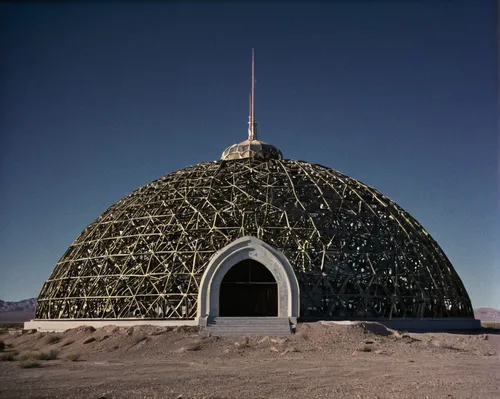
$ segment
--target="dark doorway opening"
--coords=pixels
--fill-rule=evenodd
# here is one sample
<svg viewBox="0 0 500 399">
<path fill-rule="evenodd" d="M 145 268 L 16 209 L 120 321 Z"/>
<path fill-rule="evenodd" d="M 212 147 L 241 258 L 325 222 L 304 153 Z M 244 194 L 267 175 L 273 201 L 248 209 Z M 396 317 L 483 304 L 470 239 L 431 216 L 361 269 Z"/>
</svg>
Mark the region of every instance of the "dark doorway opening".
<svg viewBox="0 0 500 399">
<path fill-rule="evenodd" d="M 221 283 L 219 303 L 219 315 L 224 317 L 267 317 L 278 316 L 278 297 L 277 284 L 271 272 L 263 265 L 259 262 L 248 259 L 235 264 L 225 275 Z"/>
</svg>

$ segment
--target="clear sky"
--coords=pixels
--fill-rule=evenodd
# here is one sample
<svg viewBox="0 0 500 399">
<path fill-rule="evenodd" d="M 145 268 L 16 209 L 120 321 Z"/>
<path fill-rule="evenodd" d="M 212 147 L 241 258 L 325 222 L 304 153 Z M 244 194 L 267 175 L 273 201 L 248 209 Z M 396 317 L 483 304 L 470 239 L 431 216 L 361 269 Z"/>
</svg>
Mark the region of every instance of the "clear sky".
<svg viewBox="0 0 500 399">
<path fill-rule="evenodd" d="M 279 147 L 286 158 L 305 160 L 334 168 L 380 190 L 413 215 L 438 241 L 462 278 L 476 307 L 500 307 L 500 227 L 497 119 L 496 9 L 494 1 L 432 1 L 338 2 L 304 3 L 293 2 L 215 3 L 110 3 L 88 2 L 0 5 L 1 80 L 0 99 L 0 219 L 0 299 L 17 300 L 37 295 L 45 279 L 76 236 L 106 208 L 136 188 L 170 172 L 198 162 L 218 159 L 224 147 L 246 138 L 251 49 L 255 46 L 257 62 L 256 109 L 260 138 Z"/>
</svg>

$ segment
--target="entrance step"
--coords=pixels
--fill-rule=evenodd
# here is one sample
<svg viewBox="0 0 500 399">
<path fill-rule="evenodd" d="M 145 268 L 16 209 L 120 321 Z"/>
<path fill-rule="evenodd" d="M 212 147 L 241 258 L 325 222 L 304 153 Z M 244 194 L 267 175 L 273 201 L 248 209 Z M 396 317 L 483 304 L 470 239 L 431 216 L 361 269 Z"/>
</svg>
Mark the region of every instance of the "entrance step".
<svg viewBox="0 0 500 399">
<path fill-rule="evenodd" d="M 271 336 L 276 336 L 289 335 L 292 333 L 289 318 L 269 317 L 210 317 L 204 331 L 215 336 L 241 336 L 248 335 Z"/>
</svg>

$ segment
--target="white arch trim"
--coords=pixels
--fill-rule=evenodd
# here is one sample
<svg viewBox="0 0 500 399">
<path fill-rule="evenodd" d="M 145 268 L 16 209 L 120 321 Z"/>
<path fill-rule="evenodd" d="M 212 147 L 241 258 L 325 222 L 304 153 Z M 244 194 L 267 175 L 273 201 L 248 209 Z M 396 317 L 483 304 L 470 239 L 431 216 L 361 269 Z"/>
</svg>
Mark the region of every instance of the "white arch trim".
<svg viewBox="0 0 500 399">
<path fill-rule="evenodd" d="M 236 240 L 215 253 L 212 257 L 205 271 L 201 280 L 198 297 L 198 316 L 201 324 L 205 324 L 208 317 L 219 317 L 219 308 L 220 286 L 223 278 L 229 269 L 241 261 L 247 259 L 256 260 L 270 270 L 277 283 L 278 293 L 278 317 L 299 318 L 300 288 L 294 270 L 285 256 L 279 251 L 256 237 L 246 236 Z"/>
</svg>

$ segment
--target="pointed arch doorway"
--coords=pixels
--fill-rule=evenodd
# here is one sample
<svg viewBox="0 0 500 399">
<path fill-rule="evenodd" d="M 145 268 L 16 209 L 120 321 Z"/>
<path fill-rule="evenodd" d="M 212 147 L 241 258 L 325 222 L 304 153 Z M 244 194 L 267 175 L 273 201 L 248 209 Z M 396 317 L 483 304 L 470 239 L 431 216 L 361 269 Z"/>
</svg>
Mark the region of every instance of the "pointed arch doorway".
<svg viewBox="0 0 500 399">
<path fill-rule="evenodd" d="M 201 326 L 206 325 L 208 318 L 221 317 L 233 314 L 240 317 L 265 317 L 288 318 L 294 325 L 299 315 L 299 304 L 300 292 L 298 283 L 294 270 L 285 256 L 279 251 L 261 240 L 251 236 L 247 236 L 234 241 L 214 254 L 211 259 L 202 277 L 198 297 L 198 315 Z"/>
<path fill-rule="evenodd" d="M 277 283 L 273 275 L 264 265 L 257 261 L 252 259 L 245 259 L 236 264 L 230 269 L 226 273 L 221 282 L 219 301 L 220 310 L 218 316 L 225 317 L 278 317 L 278 292 Z"/>
</svg>

